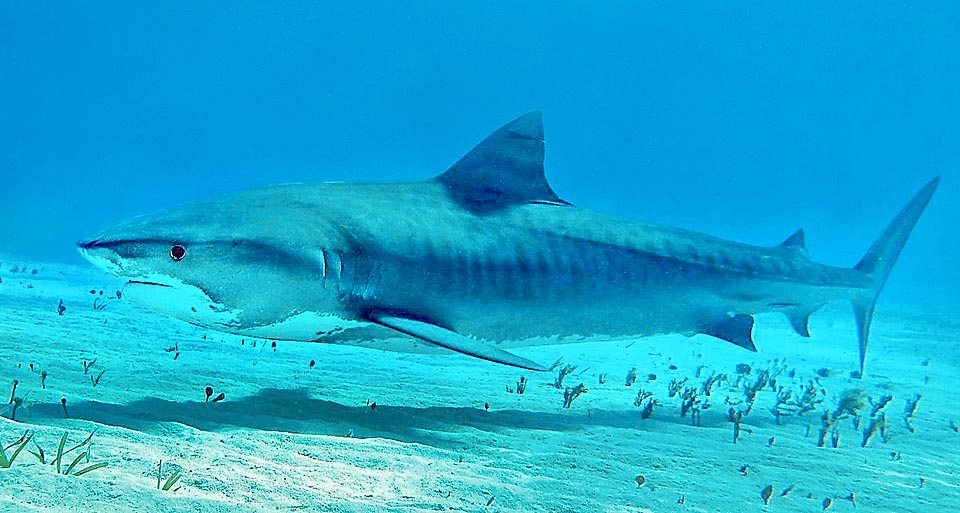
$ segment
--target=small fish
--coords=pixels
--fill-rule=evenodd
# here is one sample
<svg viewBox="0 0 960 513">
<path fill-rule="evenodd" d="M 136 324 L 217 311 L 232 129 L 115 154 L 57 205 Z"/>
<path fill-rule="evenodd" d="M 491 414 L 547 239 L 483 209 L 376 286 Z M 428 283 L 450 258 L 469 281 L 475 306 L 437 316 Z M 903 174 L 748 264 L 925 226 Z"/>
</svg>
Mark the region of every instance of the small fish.
<svg viewBox="0 0 960 513">
<path fill-rule="evenodd" d="M 765 505 L 769 505 L 771 498 L 773 494 L 773 486 L 769 484 L 761 490 L 760 496 L 763 500 Z"/>
</svg>

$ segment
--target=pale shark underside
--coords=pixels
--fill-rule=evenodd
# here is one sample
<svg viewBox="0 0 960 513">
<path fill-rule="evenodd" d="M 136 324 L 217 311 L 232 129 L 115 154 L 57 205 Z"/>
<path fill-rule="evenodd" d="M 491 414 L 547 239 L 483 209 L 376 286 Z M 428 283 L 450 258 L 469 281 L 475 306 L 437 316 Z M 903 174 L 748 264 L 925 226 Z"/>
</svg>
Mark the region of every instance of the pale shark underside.
<svg viewBox="0 0 960 513">
<path fill-rule="evenodd" d="M 183 320 L 220 331 L 274 339 L 347 343 L 397 350 L 414 350 L 411 344 L 442 347 L 487 360 L 540 371 L 540 365 L 508 352 L 505 348 L 607 337 L 635 337 L 665 333 L 707 334 L 754 351 L 752 314 L 782 311 L 800 336 L 808 336 L 808 318 L 823 304 L 843 298 L 852 302 L 857 319 L 862 373 L 876 298 L 912 229 L 936 189 L 939 177 L 926 184 L 897 216 L 854 268 L 841 268 L 814 263 L 807 255 L 801 230 L 773 248 L 746 245 L 687 230 L 607 216 L 574 207 L 556 196 L 543 173 L 544 146 L 540 112 L 531 112 L 496 130 L 443 174 L 425 182 L 388 184 L 340 183 L 282 185 L 205 200 L 121 223 L 77 245 L 84 256 L 108 271 L 129 280 L 124 295 Z"/>
</svg>

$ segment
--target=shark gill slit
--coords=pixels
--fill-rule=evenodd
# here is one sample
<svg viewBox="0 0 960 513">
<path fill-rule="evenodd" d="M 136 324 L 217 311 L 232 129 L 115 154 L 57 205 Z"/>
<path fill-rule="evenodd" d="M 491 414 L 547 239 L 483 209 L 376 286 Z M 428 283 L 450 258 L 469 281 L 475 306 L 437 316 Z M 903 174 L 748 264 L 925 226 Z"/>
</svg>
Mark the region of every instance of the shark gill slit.
<svg viewBox="0 0 960 513">
<path fill-rule="evenodd" d="M 374 298 L 378 296 L 383 276 L 383 265 L 379 262 L 375 264 L 373 272 L 375 273 L 374 280 L 372 281 L 372 285 L 369 297 L 366 299 Z"/>
<path fill-rule="evenodd" d="M 343 278 L 343 267 L 342 258 L 339 252 L 335 251 L 328 251 L 326 250 L 322 253 L 325 260 L 324 266 L 326 270 L 326 274 L 325 281 L 329 279 L 333 281 L 333 285 L 338 293 L 342 292 L 341 285 Z"/>
<path fill-rule="evenodd" d="M 364 268 L 365 260 L 363 253 L 357 252 L 351 255 L 352 257 L 350 261 L 351 265 L 348 267 L 349 271 L 350 281 L 349 287 L 346 288 L 348 294 L 352 297 L 362 297 L 362 291 L 365 286 L 364 277 L 365 279 L 365 272 Z"/>
<path fill-rule="evenodd" d="M 327 288 L 326 287 L 326 283 L 328 270 L 328 257 L 326 248 L 321 248 L 321 259 L 322 273 L 321 284 L 323 289 Z"/>
<path fill-rule="evenodd" d="M 365 270 L 364 274 L 363 287 L 360 294 L 359 294 L 362 299 L 367 300 L 374 296 L 375 292 L 372 283 L 373 283 L 376 264 L 371 258 L 367 257 L 365 260 Z"/>
<path fill-rule="evenodd" d="M 347 253 L 343 260 L 344 276 L 343 293 L 349 297 L 355 297 L 356 293 L 358 278 L 358 256 L 354 253 Z"/>
<path fill-rule="evenodd" d="M 354 283 L 352 290 L 352 296 L 363 298 L 369 279 L 369 271 L 368 271 L 366 259 L 362 253 L 358 253 L 355 258 Z"/>
</svg>

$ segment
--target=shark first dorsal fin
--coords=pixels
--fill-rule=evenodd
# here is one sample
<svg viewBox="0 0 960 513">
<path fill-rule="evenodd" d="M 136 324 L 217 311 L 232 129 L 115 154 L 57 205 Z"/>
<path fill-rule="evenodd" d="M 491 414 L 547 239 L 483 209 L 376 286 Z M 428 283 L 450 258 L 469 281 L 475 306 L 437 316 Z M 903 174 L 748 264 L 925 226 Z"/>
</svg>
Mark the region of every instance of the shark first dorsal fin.
<svg viewBox="0 0 960 513">
<path fill-rule="evenodd" d="M 547 182 L 543 171 L 544 153 L 542 118 L 540 111 L 533 111 L 518 118 L 493 132 L 436 179 L 445 186 L 452 199 L 465 208 L 475 213 L 489 213 L 515 204 L 534 203 L 544 203 L 567 204 L 556 195 Z"/>
</svg>

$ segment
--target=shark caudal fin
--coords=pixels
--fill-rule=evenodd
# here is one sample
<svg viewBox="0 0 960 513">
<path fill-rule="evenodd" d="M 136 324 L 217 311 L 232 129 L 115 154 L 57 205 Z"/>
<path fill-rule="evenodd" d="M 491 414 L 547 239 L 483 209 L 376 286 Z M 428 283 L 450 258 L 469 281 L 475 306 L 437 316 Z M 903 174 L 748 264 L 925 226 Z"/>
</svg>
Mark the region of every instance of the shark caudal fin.
<svg viewBox="0 0 960 513">
<path fill-rule="evenodd" d="M 874 287 L 861 297 L 852 299 L 857 323 L 859 343 L 860 371 L 861 377 L 865 369 L 865 360 L 872 320 L 877 299 L 893 266 L 901 252 L 910 234 L 938 186 L 941 177 L 936 177 L 926 184 L 905 206 L 881 234 L 854 269 L 870 275 L 874 280 Z"/>
</svg>

